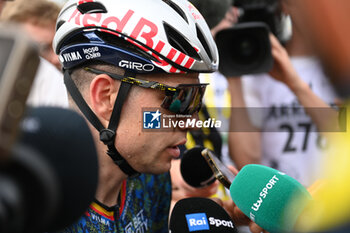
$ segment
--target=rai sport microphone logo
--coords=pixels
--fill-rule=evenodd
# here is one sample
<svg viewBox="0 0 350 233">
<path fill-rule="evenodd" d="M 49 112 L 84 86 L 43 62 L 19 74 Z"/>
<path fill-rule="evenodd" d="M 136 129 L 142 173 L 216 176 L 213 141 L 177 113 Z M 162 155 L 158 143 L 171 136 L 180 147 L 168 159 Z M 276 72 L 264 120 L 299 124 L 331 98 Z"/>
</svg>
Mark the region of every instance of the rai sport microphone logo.
<svg viewBox="0 0 350 233">
<path fill-rule="evenodd" d="M 207 217 L 205 213 L 197 213 L 193 214 L 186 214 L 187 224 L 190 232 L 195 231 L 206 230 L 210 230 L 209 225 Z"/>
<path fill-rule="evenodd" d="M 158 109 L 157 111 L 144 111 L 143 114 L 143 128 L 146 129 L 160 129 L 161 127 L 161 114 Z"/>
</svg>

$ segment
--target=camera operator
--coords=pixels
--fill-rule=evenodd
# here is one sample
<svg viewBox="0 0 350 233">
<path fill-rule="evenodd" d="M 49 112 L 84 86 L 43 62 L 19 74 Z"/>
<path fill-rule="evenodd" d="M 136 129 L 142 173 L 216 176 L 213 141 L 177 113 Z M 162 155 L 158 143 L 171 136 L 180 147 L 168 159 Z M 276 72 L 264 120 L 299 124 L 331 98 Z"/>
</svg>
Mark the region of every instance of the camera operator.
<svg viewBox="0 0 350 233">
<path fill-rule="evenodd" d="M 300 34 L 300 29 L 302 22 L 298 22 L 298 9 L 293 5 L 293 1 L 283 0 L 278 0 L 284 14 L 290 15 L 292 20 L 292 35 L 284 48 L 275 36 L 270 35 L 272 54 L 274 61 L 273 67 L 268 74 L 248 75 L 241 78 L 228 77 L 231 99 L 233 107 L 255 107 L 264 108 L 263 120 L 257 120 L 249 117 L 249 112 L 245 112 L 245 118 L 231 113 L 231 132 L 229 136 L 229 144 L 232 158 L 236 165 L 240 168 L 249 163 L 261 163 L 284 172 L 296 179 L 306 186 L 312 184 L 319 175 L 321 151 L 325 146 L 324 141 L 316 131 L 322 132 L 337 130 L 336 124 L 338 113 L 330 107 L 334 104 L 336 96 L 321 67 L 311 50 L 309 46 Z M 232 132 L 241 124 L 246 124 L 257 128 L 255 132 Z M 266 1 L 251 1 L 262 3 Z M 330 127 L 330 122 L 335 122 Z"/>
</svg>

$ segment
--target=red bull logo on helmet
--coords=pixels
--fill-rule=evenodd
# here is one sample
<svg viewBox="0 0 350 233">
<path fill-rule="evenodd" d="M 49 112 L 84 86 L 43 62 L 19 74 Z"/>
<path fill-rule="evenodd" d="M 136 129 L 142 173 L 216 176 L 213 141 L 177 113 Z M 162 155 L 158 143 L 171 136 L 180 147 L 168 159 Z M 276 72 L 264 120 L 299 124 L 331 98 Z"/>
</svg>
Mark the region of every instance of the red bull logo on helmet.
<svg viewBox="0 0 350 233">
<path fill-rule="evenodd" d="M 143 17 L 138 17 L 133 10 L 129 9 L 122 17 L 112 16 L 108 16 L 102 13 L 92 13 L 82 14 L 77 8 L 67 21 L 83 27 L 100 27 L 112 30 L 112 31 L 101 29 L 103 31 L 110 33 L 114 33 L 121 37 L 122 34 L 129 36 L 125 39 L 142 49 L 158 59 L 159 62 L 151 61 L 157 66 L 166 67 L 166 70 L 171 73 L 184 73 L 173 66 L 168 62 L 153 52 L 154 50 L 158 53 L 167 54 L 165 57 L 175 63 L 189 69 L 191 68 L 195 61 L 194 59 L 179 51 L 171 47 L 161 40 L 157 39 L 158 29 L 157 25 Z M 89 1 L 80 1 L 79 4 L 84 3 Z"/>
</svg>

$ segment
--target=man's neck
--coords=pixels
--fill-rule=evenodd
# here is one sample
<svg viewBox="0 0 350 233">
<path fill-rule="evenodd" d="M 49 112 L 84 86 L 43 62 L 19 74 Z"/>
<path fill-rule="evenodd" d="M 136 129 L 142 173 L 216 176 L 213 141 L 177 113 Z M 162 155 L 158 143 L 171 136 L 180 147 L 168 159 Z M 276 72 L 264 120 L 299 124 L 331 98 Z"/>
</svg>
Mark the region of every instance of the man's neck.
<svg viewBox="0 0 350 233">
<path fill-rule="evenodd" d="M 107 206 L 113 206 L 118 204 L 118 198 L 121 188 L 123 182 L 127 177 L 127 175 L 121 171 L 119 167 L 111 161 L 111 159 L 105 154 L 99 157 L 103 157 L 99 161 L 100 164 L 99 169 L 100 169 L 99 174 L 99 182 L 96 194 L 96 199 L 100 202 Z"/>
</svg>

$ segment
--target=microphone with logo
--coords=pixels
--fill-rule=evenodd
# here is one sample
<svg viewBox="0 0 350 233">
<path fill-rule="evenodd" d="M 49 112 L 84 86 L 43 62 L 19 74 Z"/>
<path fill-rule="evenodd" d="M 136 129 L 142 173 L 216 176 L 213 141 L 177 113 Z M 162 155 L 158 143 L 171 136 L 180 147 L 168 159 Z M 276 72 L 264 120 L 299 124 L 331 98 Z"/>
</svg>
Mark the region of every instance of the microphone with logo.
<svg viewBox="0 0 350 233">
<path fill-rule="evenodd" d="M 97 188 L 98 170 L 97 153 L 91 133 L 84 119 L 78 114 L 70 110 L 50 107 L 43 107 L 29 110 L 27 115 L 22 121 L 18 140 L 11 151 L 11 155 L 6 163 L 2 164 L 0 171 L 0 233 L 10 233 L 53 231 L 61 229 L 77 220 L 87 209 L 89 205 L 93 200 Z"/>
<path fill-rule="evenodd" d="M 243 167 L 236 176 L 229 172 L 227 168 L 219 161 L 211 151 L 202 147 L 196 147 L 185 152 L 181 164 L 181 173 L 185 181 L 189 184 L 195 187 L 202 187 L 208 184 L 208 181 L 213 182 L 211 179 L 218 179 L 225 187 L 230 189 L 231 198 L 242 212 L 261 227 L 270 232 L 288 232 L 292 231 L 299 217 L 312 199 L 308 191 L 298 181 L 279 171 L 262 165 L 250 164 Z M 212 178 L 213 174 L 215 178 Z"/>
<path fill-rule="evenodd" d="M 225 210 L 219 205 L 211 199 L 193 197 L 195 198 L 189 198 L 183 199 L 177 202 L 174 207 L 170 218 L 169 231 L 171 233 L 204 232 L 219 233 L 237 233 L 237 230 L 232 220 Z"/>
<path fill-rule="evenodd" d="M 231 198 L 242 212 L 261 227 L 270 232 L 292 232 L 298 219 L 311 201 L 312 201 L 312 198 L 308 191 L 298 181 L 279 171 L 262 165 L 251 164 L 243 167 L 233 181 L 230 190 Z"/>
</svg>

